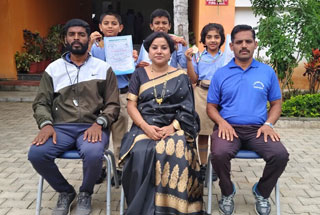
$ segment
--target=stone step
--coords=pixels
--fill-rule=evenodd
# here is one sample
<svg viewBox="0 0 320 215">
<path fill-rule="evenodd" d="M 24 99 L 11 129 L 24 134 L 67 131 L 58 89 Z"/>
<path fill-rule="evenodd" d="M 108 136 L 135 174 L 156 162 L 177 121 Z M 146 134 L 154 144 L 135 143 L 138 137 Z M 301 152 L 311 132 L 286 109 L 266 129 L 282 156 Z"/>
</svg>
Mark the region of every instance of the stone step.
<svg viewBox="0 0 320 215">
<path fill-rule="evenodd" d="M 17 91 L 32 92 L 36 92 L 38 89 L 40 82 L 39 80 L 6 80 L 4 81 L 0 81 L 0 91 Z"/>
</svg>

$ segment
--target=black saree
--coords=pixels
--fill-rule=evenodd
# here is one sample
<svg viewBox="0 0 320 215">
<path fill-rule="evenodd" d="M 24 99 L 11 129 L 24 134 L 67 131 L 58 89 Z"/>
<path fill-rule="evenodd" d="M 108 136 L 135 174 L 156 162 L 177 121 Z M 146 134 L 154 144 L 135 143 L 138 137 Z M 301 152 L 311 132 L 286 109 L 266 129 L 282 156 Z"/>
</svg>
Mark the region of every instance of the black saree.
<svg viewBox="0 0 320 215">
<path fill-rule="evenodd" d="M 134 124 L 130 130 L 123 139 L 120 153 L 121 157 L 120 162 L 124 162 L 122 182 L 128 207 L 126 214 L 131 215 L 170 214 L 189 215 L 202 214 L 202 192 L 203 188 L 199 172 L 200 168 L 195 143 L 195 139 L 199 130 L 199 118 L 194 109 L 193 91 L 186 72 L 182 70 L 178 70 L 174 71 L 150 81 L 148 78 L 145 70 L 142 68 L 136 70 L 132 77 L 130 82 L 128 99 L 132 100 L 137 102 L 137 108 L 146 122 L 151 125 L 155 125 L 161 127 L 174 123 L 177 131 L 163 140 L 155 141 L 144 134 L 143 130 Z M 167 82 L 162 103 L 158 104 L 155 99 L 153 87 L 156 86 L 157 98 L 160 98 L 165 82 Z"/>
</svg>

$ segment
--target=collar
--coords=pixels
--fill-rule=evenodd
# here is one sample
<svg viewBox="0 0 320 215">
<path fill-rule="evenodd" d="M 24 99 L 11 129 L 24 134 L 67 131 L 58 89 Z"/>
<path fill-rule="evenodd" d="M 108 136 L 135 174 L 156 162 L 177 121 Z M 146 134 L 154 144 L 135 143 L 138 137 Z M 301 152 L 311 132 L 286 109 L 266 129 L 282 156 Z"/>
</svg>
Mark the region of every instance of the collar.
<svg viewBox="0 0 320 215">
<path fill-rule="evenodd" d="M 80 67 L 86 63 L 92 55 L 91 54 L 89 51 L 88 54 L 87 58 L 82 65 L 78 66 L 72 62 L 70 57 L 71 55 L 71 53 L 69 52 L 65 52 L 62 56 L 63 59 L 69 63 L 70 63 L 78 67 Z"/>
<path fill-rule="evenodd" d="M 234 58 L 229 62 L 228 66 L 230 69 L 233 68 L 240 68 L 242 69 L 240 66 L 235 63 L 235 58 Z M 253 59 L 251 64 L 250 64 L 246 70 L 250 69 L 251 68 L 257 68 L 259 66 L 259 62 L 257 60 Z"/>
<path fill-rule="evenodd" d="M 208 49 L 204 49 L 204 50 L 201 54 L 201 55 L 210 54 L 207 50 Z M 221 55 L 221 50 L 219 50 L 215 56 L 212 57 L 214 57 L 218 55 Z"/>
<path fill-rule="evenodd" d="M 205 55 L 209 54 L 210 55 L 211 55 L 207 50 L 206 48 L 203 52 L 202 51 L 200 55 L 198 55 L 197 59 L 196 57 L 196 62 L 199 63 L 199 60 L 200 62 L 202 56 Z M 211 56 L 214 58 L 214 62 L 220 55 L 221 57 L 222 53 L 220 49 L 215 56 Z"/>
</svg>

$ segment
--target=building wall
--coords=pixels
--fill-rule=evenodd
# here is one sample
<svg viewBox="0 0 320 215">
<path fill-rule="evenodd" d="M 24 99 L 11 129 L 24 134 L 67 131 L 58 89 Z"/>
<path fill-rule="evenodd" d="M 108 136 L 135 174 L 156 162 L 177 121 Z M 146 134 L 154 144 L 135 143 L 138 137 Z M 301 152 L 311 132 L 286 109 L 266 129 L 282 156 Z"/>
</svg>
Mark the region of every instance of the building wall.
<svg viewBox="0 0 320 215">
<path fill-rule="evenodd" d="M 23 37 L 22 30 L 26 29 L 39 32 L 42 36 L 46 36 L 47 33 L 50 26 L 57 24 L 64 23 L 71 18 L 81 18 L 91 22 L 91 0 L 13 0 L 0 0 L 0 29 L 1 27 L 0 36 L 0 49 L 2 50 L 0 53 L 0 79 L 16 79 L 17 76 L 14 57 L 15 51 L 22 51 L 23 41 Z"/>
</svg>

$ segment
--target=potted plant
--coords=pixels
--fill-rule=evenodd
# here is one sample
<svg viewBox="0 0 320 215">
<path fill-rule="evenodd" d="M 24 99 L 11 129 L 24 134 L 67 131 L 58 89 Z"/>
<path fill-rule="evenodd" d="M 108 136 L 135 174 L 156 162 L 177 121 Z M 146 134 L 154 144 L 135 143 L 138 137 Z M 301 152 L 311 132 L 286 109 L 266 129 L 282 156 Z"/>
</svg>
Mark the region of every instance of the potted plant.
<svg viewBox="0 0 320 215">
<path fill-rule="evenodd" d="M 23 46 L 24 52 L 21 53 L 17 51 L 15 55 L 16 65 L 18 73 L 22 73 L 26 72 L 31 73 L 42 73 L 45 69 L 52 61 L 57 59 L 61 56 L 61 52 L 63 44 L 62 31 L 62 25 L 55 25 L 50 28 L 48 36 L 45 38 L 41 37 L 39 33 L 37 32 L 34 33 L 27 29 L 23 30 L 24 45 Z"/>
<path fill-rule="evenodd" d="M 14 57 L 15 57 L 17 72 L 20 73 L 27 73 L 29 72 L 30 64 L 32 60 L 32 58 L 28 53 L 24 52 L 22 53 L 16 52 Z"/>
</svg>

